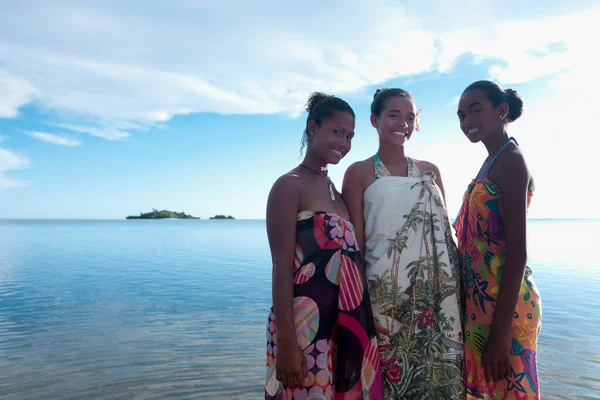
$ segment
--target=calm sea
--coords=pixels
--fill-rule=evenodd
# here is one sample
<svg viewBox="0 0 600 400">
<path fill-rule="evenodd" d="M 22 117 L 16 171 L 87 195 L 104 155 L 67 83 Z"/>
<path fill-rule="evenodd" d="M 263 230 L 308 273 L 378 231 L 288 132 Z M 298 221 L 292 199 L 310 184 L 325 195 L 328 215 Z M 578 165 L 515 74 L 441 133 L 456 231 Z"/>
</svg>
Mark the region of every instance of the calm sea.
<svg viewBox="0 0 600 400">
<path fill-rule="evenodd" d="M 270 304 L 271 268 L 264 221 L 236 220 L 8 221 L 0 221 L 0 399 L 261 399 L 264 374 L 265 336 L 264 329 Z M 536 220 L 529 223 L 530 264 L 543 298 L 543 326 L 539 346 L 539 369 L 543 399 L 600 399 L 600 259 L 592 250 L 599 246 L 595 232 L 600 232 L 600 221 L 572 220 Z"/>
</svg>

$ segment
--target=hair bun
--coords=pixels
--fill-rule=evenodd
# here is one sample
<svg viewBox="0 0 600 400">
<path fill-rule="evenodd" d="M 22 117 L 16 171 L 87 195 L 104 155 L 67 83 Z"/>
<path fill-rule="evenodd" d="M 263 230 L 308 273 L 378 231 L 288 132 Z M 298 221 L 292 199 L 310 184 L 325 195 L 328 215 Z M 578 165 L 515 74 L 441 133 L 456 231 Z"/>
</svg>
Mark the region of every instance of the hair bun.
<svg viewBox="0 0 600 400">
<path fill-rule="evenodd" d="M 523 102 L 518 92 L 512 89 L 505 89 L 506 97 L 506 102 L 509 107 L 508 118 L 509 122 L 513 122 L 521 116 L 523 111 Z"/>
<path fill-rule="evenodd" d="M 389 89 L 389 87 L 385 87 L 383 88 L 378 88 L 375 92 L 373 96 L 373 99 L 375 99 L 375 98 L 379 93 L 388 89 Z"/>
<path fill-rule="evenodd" d="M 348 103 L 342 99 L 334 95 L 330 95 L 320 92 L 312 92 L 309 97 L 306 104 L 306 110 L 308 113 L 305 127 L 302 138 L 302 146 L 300 152 L 302 155 L 302 150 L 309 144 L 310 140 L 309 126 L 312 120 L 314 125 L 318 127 L 324 121 L 332 117 L 337 112 L 343 112 L 348 113 L 352 116 L 353 124 L 356 117 L 354 111 Z"/>
<path fill-rule="evenodd" d="M 331 96 L 321 92 L 313 92 L 309 97 L 309 98 L 306 105 L 306 111 L 310 113 L 313 110 L 317 103 Z"/>
</svg>

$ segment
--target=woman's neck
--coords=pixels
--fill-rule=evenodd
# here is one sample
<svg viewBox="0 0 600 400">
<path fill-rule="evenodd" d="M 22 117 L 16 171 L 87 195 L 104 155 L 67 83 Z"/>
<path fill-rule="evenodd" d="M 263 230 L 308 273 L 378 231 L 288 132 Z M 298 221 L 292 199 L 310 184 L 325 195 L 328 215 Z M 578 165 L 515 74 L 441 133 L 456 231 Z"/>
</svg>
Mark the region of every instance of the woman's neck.
<svg viewBox="0 0 600 400">
<path fill-rule="evenodd" d="M 328 164 L 315 155 L 311 154 L 312 153 L 307 152 L 302 163 L 302 164 L 311 169 L 325 176 L 329 175 L 328 174 Z"/>
<path fill-rule="evenodd" d="M 496 134 L 486 140 L 482 140 L 482 141 L 486 148 L 490 156 L 497 153 L 497 152 L 506 142 L 509 138 L 509 137 L 505 129 L 500 135 Z"/>
<path fill-rule="evenodd" d="M 383 162 L 387 164 L 402 164 L 406 162 L 406 159 L 404 146 L 393 145 L 382 143 L 380 142 L 378 153 Z"/>
</svg>

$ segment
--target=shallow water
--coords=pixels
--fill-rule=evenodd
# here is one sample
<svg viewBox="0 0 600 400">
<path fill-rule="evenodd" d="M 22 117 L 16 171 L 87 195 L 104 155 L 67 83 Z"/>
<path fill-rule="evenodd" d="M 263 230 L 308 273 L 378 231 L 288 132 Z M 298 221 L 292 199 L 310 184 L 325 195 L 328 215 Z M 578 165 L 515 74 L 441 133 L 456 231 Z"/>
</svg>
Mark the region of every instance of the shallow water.
<svg viewBox="0 0 600 400">
<path fill-rule="evenodd" d="M 0 399 L 199 399 L 203 398 L 250 399 L 261 397 L 264 374 L 264 329 L 270 301 L 271 269 L 264 221 L 221 220 L 123 220 L 119 221 L 0 221 Z M 600 260 L 588 251 L 596 246 L 590 233 L 600 229 L 600 221 L 569 221 L 540 220 L 529 223 L 530 260 L 543 300 L 543 326 L 539 344 L 539 370 L 543 399 L 600 399 L 600 309 L 595 302 L 600 295 Z"/>
</svg>

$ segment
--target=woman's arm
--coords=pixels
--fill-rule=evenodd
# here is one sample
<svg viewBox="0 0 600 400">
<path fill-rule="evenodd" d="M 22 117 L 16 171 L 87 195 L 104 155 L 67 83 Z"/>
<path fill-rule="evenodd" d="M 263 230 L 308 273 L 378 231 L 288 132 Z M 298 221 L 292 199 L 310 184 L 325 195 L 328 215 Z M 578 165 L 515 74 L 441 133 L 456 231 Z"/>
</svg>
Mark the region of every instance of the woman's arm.
<svg viewBox="0 0 600 400">
<path fill-rule="evenodd" d="M 502 171 L 497 178 L 497 182 L 502 191 L 502 198 L 503 208 L 502 213 L 507 251 L 505 262 L 502 268 L 498 298 L 490 334 L 483 356 L 482 361 L 488 382 L 492 379 L 497 380 L 503 378 L 505 373 L 509 373 L 509 358 L 511 341 L 509 332 L 521 287 L 527 260 L 526 230 L 527 196 L 529 177 L 524 159 L 520 153 L 513 152 L 507 154 L 502 166 Z"/>
<path fill-rule="evenodd" d="M 292 388 L 302 388 L 306 377 L 306 361 L 302 350 L 297 342 L 294 321 L 293 299 L 294 295 L 293 278 L 293 269 L 296 246 L 296 222 L 300 192 L 297 178 L 290 175 L 286 175 L 278 179 L 273 186 L 268 198 L 266 222 L 268 239 L 271 251 L 273 266 L 272 292 L 277 334 L 276 378 L 285 386 Z"/>
<path fill-rule="evenodd" d="M 342 190 L 342 197 L 345 203 L 349 213 L 351 222 L 355 229 L 356 238 L 361 252 L 361 256 L 364 261 L 365 243 L 365 238 L 364 231 L 365 227 L 363 205 L 364 184 L 363 179 L 363 175 L 360 163 L 353 163 L 347 170 L 344 176 Z"/>
</svg>

